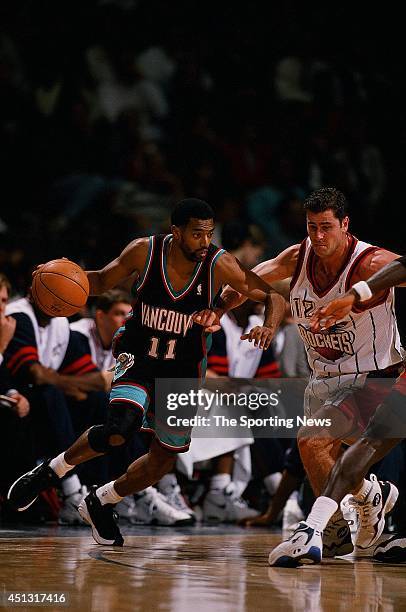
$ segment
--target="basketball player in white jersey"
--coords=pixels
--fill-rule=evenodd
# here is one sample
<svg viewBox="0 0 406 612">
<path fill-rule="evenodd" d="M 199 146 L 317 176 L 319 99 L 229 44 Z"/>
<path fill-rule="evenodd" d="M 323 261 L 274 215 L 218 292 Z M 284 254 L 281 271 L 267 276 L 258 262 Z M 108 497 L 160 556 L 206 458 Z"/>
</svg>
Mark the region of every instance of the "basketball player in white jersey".
<svg viewBox="0 0 406 612">
<path fill-rule="evenodd" d="M 309 417 L 330 418 L 334 426 L 330 429 L 303 427 L 298 439 L 302 459 L 315 494 L 320 495 L 335 463 L 342 451 L 342 440 L 357 437 L 366 425 L 371 415 L 402 371 L 403 365 L 400 349 L 400 341 L 393 308 L 393 289 L 382 291 L 349 314 L 341 323 L 327 331 L 312 331 L 311 318 L 315 311 L 333 299 L 343 295 L 355 283 L 366 280 L 375 272 L 399 256 L 361 241 L 348 233 L 349 224 L 344 194 L 333 188 L 323 188 L 312 193 L 305 202 L 308 236 L 302 243 L 288 248 L 272 260 L 262 263 L 253 270 L 276 289 L 275 281 L 292 278 L 289 292 L 292 312 L 305 346 L 311 372 L 310 380 L 305 395 L 305 414 Z M 356 545 L 363 548 L 371 547 L 381 535 L 384 525 L 383 517 L 393 507 L 398 495 L 396 486 L 382 482 L 364 480 L 359 491 L 355 492 L 361 499 L 368 497 L 371 501 L 365 512 L 355 539 Z M 346 555 L 353 550 L 349 529 L 340 511 L 335 508 L 333 516 L 323 527 L 324 556 Z M 309 540 L 309 532 L 294 536 L 295 542 L 288 545 L 281 554 L 270 555 L 270 564 L 292 567 L 300 563 L 316 562 L 322 551 L 314 551 L 314 560 L 300 542 Z M 358 390 L 362 389 L 370 375 L 390 380 L 385 388 L 374 387 L 373 395 L 367 390 L 362 400 L 367 410 L 360 416 L 356 403 Z M 229 289 L 223 297 L 228 308 L 241 302 L 240 297 Z M 247 336 L 251 340 L 258 340 L 262 330 L 254 330 Z M 372 509 L 372 500 L 380 501 Z M 281 321 L 274 320 L 274 328 Z"/>
<path fill-rule="evenodd" d="M 310 514 L 306 521 L 307 526 L 313 525 L 314 533 L 306 545 L 309 550 L 313 547 L 321 549 L 320 533 L 323 523 L 330 518 L 345 495 L 356 489 L 370 468 L 387 454 L 404 438 L 405 427 L 406 378 L 404 374 L 398 380 L 390 393 L 376 411 L 362 435 L 339 459 L 333 469 L 321 497 L 317 498 Z M 365 302 L 382 290 L 396 286 L 406 286 L 406 256 L 388 264 L 367 280 L 357 283 L 342 296 L 333 300 L 315 313 L 312 321 L 314 330 L 329 327 L 350 314 L 353 306 Z M 384 562 L 399 563 L 406 561 L 406 537 L 404 533 L 394 535 L 377 546 L 374 551 L 374 559 Z M 270 554 L 277 558 L 288 543 L 284 543 Z M 361 508 L 365 505 L 361 499 Z M 328 498 L 327 504 L 324 498 Z"/>
</svg>

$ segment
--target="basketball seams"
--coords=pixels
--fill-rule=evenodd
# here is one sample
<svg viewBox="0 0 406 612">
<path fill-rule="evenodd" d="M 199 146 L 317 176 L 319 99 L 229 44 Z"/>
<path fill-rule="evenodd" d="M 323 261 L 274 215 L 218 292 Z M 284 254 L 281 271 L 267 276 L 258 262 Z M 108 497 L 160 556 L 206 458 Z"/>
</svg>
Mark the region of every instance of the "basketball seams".
<svg viewBox="0 0 406 612">
<path fill-rule="evenodd" d="M 70 280 L 76 284 L 83 290 L 87 297 L 88 295 L 88 291 L 77 281 L 70 276 L 67 275 L 60 272 L 52 271 L 48 271 L 41 270 L 39 273 L 40 275 L 45 274 L 53 274 L 51 275 L 61 276 Z M 44 282 L 44 286 L 46 286 Z"/>
<path fill-rule="evenodd" d="M 74 308 L 80 308 L 82 307 L 67 301 L 56 294 L 44 283 L 40 277 L 39 276 L 39 280 L 43 286 L 48 291 L 57 299 L 61 302 L 73 307 Z M 38 299 L 38 293 L 36 290 L 37 297 Z M 47 306 L 48 310 L 50 310 L 49 306 L 48 308 Z M 38 301 L 40 301 L 39 298 Z"/>
<path fill-rule="evenodd" d="M 34 299 L 38 304 L 43 311 L 48 315 L 48 311 L 49 309 L 46 305 L 42 303 L 39 297 L 38 292 L 36 286 L 37 282 L 37 278 L 35 276 L 34 281 L 34 282 L 32 286 L 32 292 L 36 295 L 33 295 Z"/>
</svg>

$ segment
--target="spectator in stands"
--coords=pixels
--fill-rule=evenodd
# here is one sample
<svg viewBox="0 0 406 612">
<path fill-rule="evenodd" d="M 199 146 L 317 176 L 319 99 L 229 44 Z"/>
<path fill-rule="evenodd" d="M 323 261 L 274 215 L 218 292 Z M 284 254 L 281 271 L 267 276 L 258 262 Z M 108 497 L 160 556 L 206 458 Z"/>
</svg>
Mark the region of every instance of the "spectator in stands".
<svg viewBox="0 0 406 612">
<path fill-rule="evenodd" d="M 13 384 L 25 394 L 30 401 L 33 427 L 35 432 L 35 449 L 36 459 L 44 458 L 48 453 L 55 453 L 74 441 L 76 435 L 67 398 L 81 402 L 83 411 L 90 410 L 89 401 L 97 401 L 96 396 L 88 397 L 89 392 L 102 389 L 107 390 L 106 380 L 98 371 L 89 353 L 78 355 L 75 339 L 70 333 L 68 320 L 62 317 L 50 318 L 39 310 L 29 296 L 10 303 L 6 309 L 6 314 L 16 321 L 15 333 L 4 354 L 4 362 Z M 61 482 L 64 500 L 59 516 L 61 522 L 69 523 L 78 521 L 76 507 L 80 500 L 83 492 L 79 476 L 75 473 L 70 475 Z M 52 449 L 49 445 L 51 440 L 56 442 Z"/>
</svg>

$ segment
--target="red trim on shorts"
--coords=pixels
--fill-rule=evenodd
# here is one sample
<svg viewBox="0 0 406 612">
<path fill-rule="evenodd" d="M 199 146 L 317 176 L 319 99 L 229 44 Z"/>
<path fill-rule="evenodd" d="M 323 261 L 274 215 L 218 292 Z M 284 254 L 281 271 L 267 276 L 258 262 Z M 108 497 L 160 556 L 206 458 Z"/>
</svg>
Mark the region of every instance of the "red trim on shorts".
<svg viewBox="0 0 406 612">
<path fill-rule="evenodd" d="M 171 450 L 175 452 L 185 452 L 189 450 L 190 444 L 179 447 L 177 447 L 166 444 L 159 439 L 158 435 L 155 430 L 152 429 L 147 427 L 142 427 L 141 426 L 140 431 L 146 431 L 146 432 L 154 434 L 156 440 L 161 446 L 167 450 Z"/>
<path fill-rule="evenodd" d="M 141 404 L 134 400 L 132 400 L 128 398 L 112 398 L 114 399 L 110 400 L 109 404 L 118 403 L 128 403 L 136 405 L 137 407 L 141 409 L 141 410 L 143 414 L 145 410 L 144 408 Z"/>
</svg>

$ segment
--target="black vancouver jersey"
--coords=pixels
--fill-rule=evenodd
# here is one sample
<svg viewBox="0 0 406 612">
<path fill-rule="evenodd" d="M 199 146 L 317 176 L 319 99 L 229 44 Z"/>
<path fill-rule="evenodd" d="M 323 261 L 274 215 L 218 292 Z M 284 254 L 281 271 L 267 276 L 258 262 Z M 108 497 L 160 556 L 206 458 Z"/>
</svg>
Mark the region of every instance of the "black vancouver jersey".
<svg viewBox="0 0 406 612">
<path fill-rule="evenodd" d="M 154 376 L 170 375 L 185 376 L 194 368 L 197 372 L 198 365 L 207 357 L 206 339 L 201 326 L 193 322 L 192 317 L 194 313 L 213 305 L 213 274 L 215 263 L 224 250 L 213 245 L 209 246 L 207 255 L 202 262 L 197 263 L 189 281 L 181 291 L 177 292 L 171 287 L 166 268 L 166 258 L 172 234 L 150 236 L 149 251 L 144 271 L 133 288 L 136 296 L 132 314 L 126 321 L 124 326 L 118 330 L 114 343 L 114 353 L 116 357 L 122 352 L 131 353 L 135 358 L 137 365 Z"/>
</svg>

